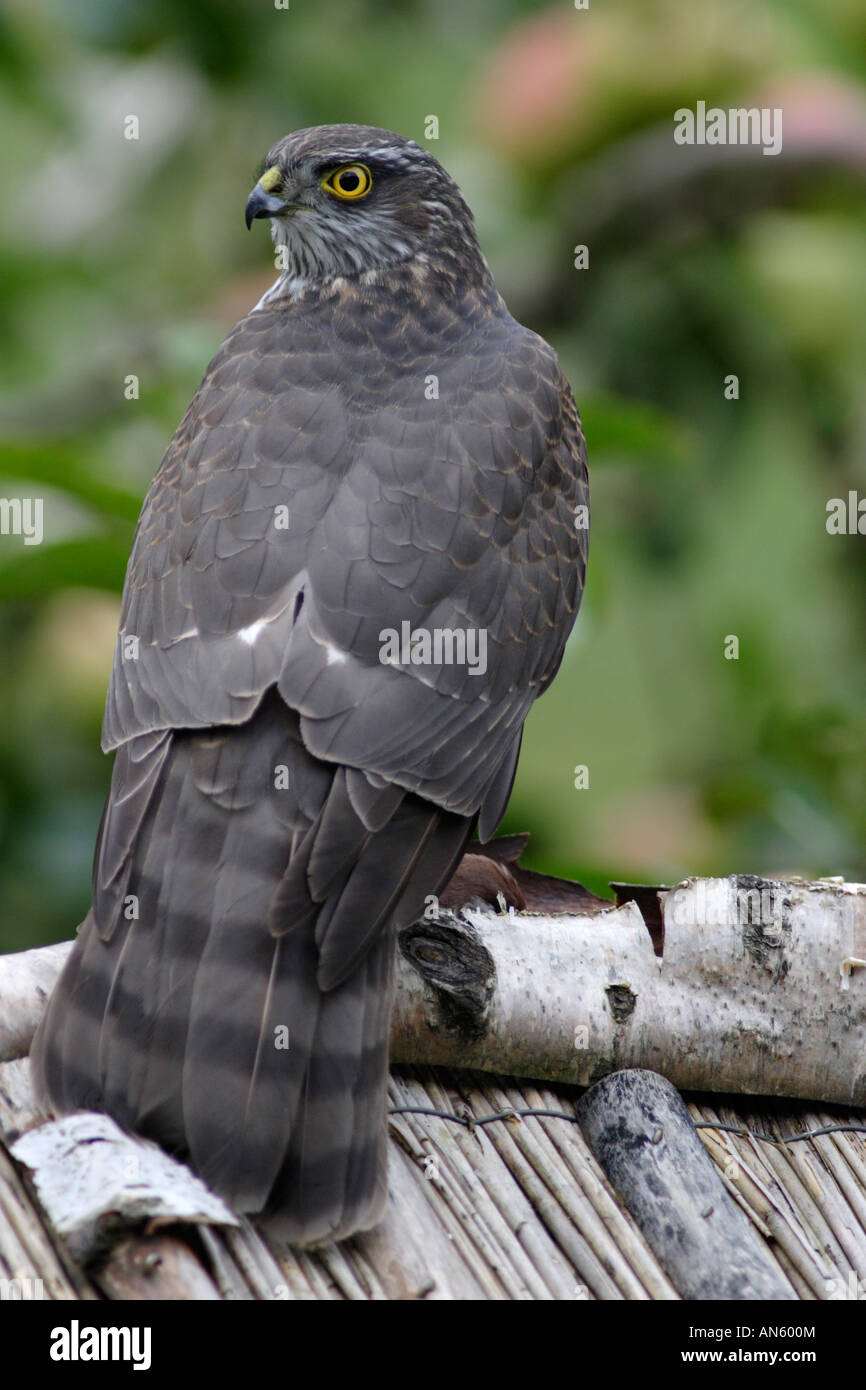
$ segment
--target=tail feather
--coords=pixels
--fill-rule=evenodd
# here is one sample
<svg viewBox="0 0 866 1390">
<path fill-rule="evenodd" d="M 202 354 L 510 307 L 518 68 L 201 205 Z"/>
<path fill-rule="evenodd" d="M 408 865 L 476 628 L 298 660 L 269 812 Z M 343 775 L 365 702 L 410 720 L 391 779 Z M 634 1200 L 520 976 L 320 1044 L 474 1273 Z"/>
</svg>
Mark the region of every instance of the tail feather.
<svg viewBox="0 0 866 1390">
<path fill-rule="evenodd" d="M 185 998 L 206 936 L 209 898 L 213 893 L 213 879 L 204 871 L 198 846 L 213 841 L 205 832 L 220 833 L 209 806 L 199 806 L 194 789 L 170 762 L 168 773 L 145 809 L 131 850 L 126 899 L 113 905 L 116 920 L 110 923 L 112 975 L 103 1010 L 99 1056 L 100 1085 L 105 1108 L 122 1123 L 136 1129 L 142 1128 L 142 1098 L 152 1071 L 167 1064 L 170 1069 L 185 1044 Z M 167 1118 L 173 1138 L 182 1134 L 182 1118 L 176 1108 Z M 193 842 L 179 830 L 196 816 L 199 833 Z"/>
<path fill-rule="evenodd" d="M 138 833 L 142 816 L 157 786 L 171 743 L 171 736 L 164 731 L 136 739 L 125 745 L 119 755 L 123 767 L 122 791 L 107 800 L 98 839 L 99 851 L 94 858 L 93 886 L 94 914 L 103 939 L 108 940 L 117 923 L 117 905 L 126 895 L 132 863 L 130 851 Z M 114 779 L 119 788 L 119 779 Z"/>
<path fill-rule="evenodd" d="M 334 988 L 351 974 L 403 895 L 417 863 L 439 822 L 438 812 L 409 805 L 405 814 L 395 818 L 385 847 L 381 841 L 374 840 L 367 844 L 354 865 L 339 898 L 328 904 L 328 910 L 320 913 L 316 927 L 316 937 L 320 950 L 318 977 L 320 986 L 326 990 Z M 359 921 L 355 905 L 358 901 L 365 903 L 365 917 Z"/>
<path fill-rule="evenodd" d="M 292 1242 L 317 1243 L 372 1226 L 380 1219 L 387 1192 L 385 1106 L 390 1018 L 393 1001 L 393 941 L 386 935 L 375 944 L 353 977 L 343 986 L 322 997 L 322 1008 L 298 1120 L 266 1215 L 275 1233 Z"/>
<path fill-rule="evenodd" d="M 146 1134 L 187 1160 L 239 1210 L 260 1214 L 288 1239 L 309 1245 L 375 1224 L 387 1194 L 385 1108 L 395 929 L 421 913 L 426 895 L 444 886 L 472 831 L 472 821 L 437 809 L 412 795 L 310 757 L 301 741 L 298 717 L 272 691 L 248 724 L 137 739 L 119 750 L 94 866 L 98 893 L 36 1036 L 32 1055 L 38 1095 L 61 1114 L 77 1108 L 105 1109 L 131 1130 Z"/>
<path fill-rule="evenodd" d="M 111 979 L 111 966 L 105 949 L 98 937 L 91 912 L 80 927 L 78 938 L 49 1001 L 31 1047 L 31 1065 L 38 1097 L 61 1114 L 80 1109 L 102 1109 L 98 1062 L 102 1010 Z"/>
</svg>

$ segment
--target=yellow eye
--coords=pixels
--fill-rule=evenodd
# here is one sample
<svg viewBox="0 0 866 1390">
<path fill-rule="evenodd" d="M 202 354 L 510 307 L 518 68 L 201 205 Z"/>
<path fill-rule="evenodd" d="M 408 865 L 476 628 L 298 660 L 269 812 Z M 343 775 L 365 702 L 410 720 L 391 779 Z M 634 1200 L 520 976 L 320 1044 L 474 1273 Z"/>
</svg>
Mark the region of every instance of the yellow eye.
<svg viewBox="0 0 866 1390">
<path fill-rule="evenodd" d="M 366 196 L 372 185 L 372 175 L 365 164 L 354 163 L 335 168 L 323 181 L 322 186 L 343 200 L 356 200 Z"/>
</svg>

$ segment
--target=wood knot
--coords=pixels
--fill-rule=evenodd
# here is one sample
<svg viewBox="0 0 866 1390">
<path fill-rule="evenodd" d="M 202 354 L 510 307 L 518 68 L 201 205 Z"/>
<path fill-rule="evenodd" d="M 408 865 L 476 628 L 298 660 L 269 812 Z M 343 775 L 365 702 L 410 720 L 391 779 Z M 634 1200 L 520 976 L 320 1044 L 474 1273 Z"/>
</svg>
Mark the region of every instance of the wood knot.
<svg viewBox="0 0 866 1390">
<path fill-rule="evenodd" d="M 486 1032 L 489 1005 L 495 989 L 496 971 L 494 959 L 471 924 L 448 913 L 440 912 L 436 920 L 422 920 L 404 929 L 398 936 L 399 949 L 405 958 L 435 992 L 440 1009 L 442 1026 L 456 1031 L 468 1039 L 477 1040 Z"/>
</svg>

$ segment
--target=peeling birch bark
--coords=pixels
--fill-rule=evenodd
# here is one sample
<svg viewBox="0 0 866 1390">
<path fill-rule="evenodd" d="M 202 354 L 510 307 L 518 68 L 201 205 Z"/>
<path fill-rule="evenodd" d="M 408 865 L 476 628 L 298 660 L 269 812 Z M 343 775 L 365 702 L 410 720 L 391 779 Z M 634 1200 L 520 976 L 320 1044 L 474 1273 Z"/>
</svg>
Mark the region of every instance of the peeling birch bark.
<svg viewBox="0 0 866 1390">
<path fill-rule="evenodd" d="M 112 1244 L 119 1232 L 147 1221 L 149 1234 L 157 1228 L 178 1223 L 210 1223 L 239 1226 L 239 1219 L 197 1176 L 154 1144 L 125 1133 L 106 1115 L 82 1112 L 36 1127 L 20 1137 L 10 1148 L 11 1155 L 29 1169 L 40 1202 L 56 1231 L 63 1237 L 73 1258 L 84 1263 Z"/>
<path fill-rule="evenodd" d="M 658 893 L 661 923 L 659 956 L 636 902 L 590 917 L 499 915 L 465 908 L 462 921 L 418 923 L 402 934 L 397 1007 L 392 1034 L 392 1060 L 434 1063 L 588 1085 L 615 1069 L 640 1068 L 660 1072 L 680 1089 L 807 1098 L 863 1106 L 866 1099 L 866 887 L 827 880 L 814 883 L 736 878 L 692 880 Z"/>
<path fill-rule="evenodd" d="M 27 1055 L 32 1039 L 52 989 L 74 943 L 69 941 L 17 953 L 0 956 L 0 1062 Z"/>
<path fill-rule="evenodd" d="M 635 889 L 634 900 L 591 915 L 504 913 L 471 907 L 414 924 L 399 935 L 397 999 L 392 1027 L 392 1060 L 480 1069 L 507 1075 L 590 1085 L 608 1072 L 634 1066 L 659 1072 L 683 1090 L 797 1097 L 858 1106 L 866 1106 L 866 886 L 832 880 L 783 882 L 736 875 L 727 879 L 690 879 L 672 889 Z M 24 1055 L 41 1014 L 50 983 L 62 964 L 64 946 L 0 958 L 0 1059 Z"/>
</svg>

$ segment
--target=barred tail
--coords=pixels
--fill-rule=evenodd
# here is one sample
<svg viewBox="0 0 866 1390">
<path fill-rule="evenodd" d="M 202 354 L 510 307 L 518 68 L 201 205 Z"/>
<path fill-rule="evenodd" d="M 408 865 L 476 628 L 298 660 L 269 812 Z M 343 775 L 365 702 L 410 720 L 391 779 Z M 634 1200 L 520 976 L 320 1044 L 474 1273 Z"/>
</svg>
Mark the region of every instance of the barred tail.
<svg viewBox="0 0 866 1390">
<path fill-rule="evenodd" d="M 271 692 L 247 725 L 139 736 L 119 750 L 94 862 L 94 903 L 51 999 L 31 1051 L 38 1096 L 58 1114 L 85 1108 L 102 1110 L 188 1161 L 236 1210 L 263 1214 L 282 1237 L 313 1245 L 376 1224 L 386 1197 L 385 1106 L 395 930 L 421 914 L 426 894 L 440 892 L 461 855 L 473 825 L 393 786 L 379 786 L 360 772 L 319 762 L 303 749 L 297 716 Z"/>
</svg>

